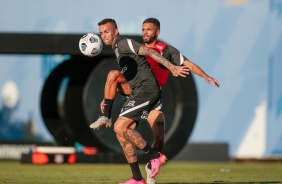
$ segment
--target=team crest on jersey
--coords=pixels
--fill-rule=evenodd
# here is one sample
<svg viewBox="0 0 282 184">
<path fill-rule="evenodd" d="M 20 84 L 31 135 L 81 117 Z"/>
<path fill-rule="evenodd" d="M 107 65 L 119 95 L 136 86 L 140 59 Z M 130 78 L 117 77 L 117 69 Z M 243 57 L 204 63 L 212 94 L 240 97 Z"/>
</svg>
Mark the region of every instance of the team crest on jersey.
<svg viewBox="0 0 282 184">
<path fill-rule="evenodd" d="M 127 67 L 125 66 L 121 69 L 121 73 L 125 73 L 127 71 Z"/>
<path fill-rule="evenodd" d="M 145 110 L 144 109 L 142 116 L 141 114 L 141 119 L 147 119 L 149 112 Z"/>
<path fill-rule="evenodd" d="M 159 45 L 156 45 L 157 48 L 161 50 L 163 50 L 163 46 Z"/>
</svg>

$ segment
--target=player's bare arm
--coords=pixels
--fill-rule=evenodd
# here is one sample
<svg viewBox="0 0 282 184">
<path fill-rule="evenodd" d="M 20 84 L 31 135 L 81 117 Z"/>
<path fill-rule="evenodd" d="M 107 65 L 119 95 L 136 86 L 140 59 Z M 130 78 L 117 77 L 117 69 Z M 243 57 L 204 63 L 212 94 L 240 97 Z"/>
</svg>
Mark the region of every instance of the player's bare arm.
<svg viewBox="0 0 282 184">
<path fill-rule="evenodd" d="M 189 60 L 185 60 L 183 64 L 184 65 L 190 69 L 190 71 L 191 71 L 197 75 L 203 77 L 206 82 L 210 84 L 211 82 L 215 84 L 214 85 L 217 87 L 220 87 L 220 83 L 215 79 L 212 77 L 211 77 L 204 72 L 199 66 Z"/>
<path fill-rule="evenodd" d="M 186 77 L 187 74 L 189 74 L 189 69 L 185 66 L 178 66 L 174 65 L 167 60 L 156 51 L 147 47 L 143 46 L 141 46 L 138 52 L 139 55 L 147 55 L 151 57 L 153 59 L 163 65 L 171 71 L 174 76 L 177 76 Z"/>
</svg>

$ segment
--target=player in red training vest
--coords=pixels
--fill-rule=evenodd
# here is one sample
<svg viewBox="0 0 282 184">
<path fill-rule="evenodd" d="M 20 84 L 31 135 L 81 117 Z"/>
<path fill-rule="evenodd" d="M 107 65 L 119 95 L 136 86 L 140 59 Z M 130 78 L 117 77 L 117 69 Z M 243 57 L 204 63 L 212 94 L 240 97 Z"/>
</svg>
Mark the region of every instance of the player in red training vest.
<svg viewBox="0 0 282 184">
<path fill-rule="evenodd" d="M 155 50 L 168 60 L 174 64 L 179 65 L 184 65 L 188 67 L 190 71 L 201 77 L 208 83 L 214 83 L 215 87 L 220 87 L 219 82 L 215 79 L 206 74 L 201 68 L 192 62 L 184 56 L 175 48 L 169 45 L 164 43 L 157 40 L 158 36 L 160 33 L 160 23 L 157 19 L 153 18 L 148 18 L 143 22 L 142 33 L 144 44 L 147 47 L 149 47 Z M 102 126 L 110 127 L 112 123 L 111 120 L 111 108 L 115 97 L 118 90 L 125 100 L 130 93 L 131 95 L 131 90 L 126 80 L 121 71 L 113 70 L 108 73 L 107 80 L 105 85 L 104 94 L 104 98 L 100 105 L 101 110 L 103 114 L 98 120 L 89 126 L 94 129 L 98 129 Z M 147 120 L 151 127 L 154 137 L 154 142 L 152 146 L 154 148 L 161 153 L 163 151 L 164 143 L 165 121 L 163 112 L 161 110 L 161 103 L 157 103 L 159 104 L 149 114 Z M 164 86 L 168 78 L 169 70 L 165 67 L 148 56 L 145 57 L 149 63 L 157 81 L 161 89 Z M 150 184 L 155 183 L 155 178 L 149 178 L 151 172 L 150 168 L 150 163 L 148 163 L 145 168 L 147 173 L 147 183 Z M 136 123 L 131 128 L 136 128 Z"/>
</svg>

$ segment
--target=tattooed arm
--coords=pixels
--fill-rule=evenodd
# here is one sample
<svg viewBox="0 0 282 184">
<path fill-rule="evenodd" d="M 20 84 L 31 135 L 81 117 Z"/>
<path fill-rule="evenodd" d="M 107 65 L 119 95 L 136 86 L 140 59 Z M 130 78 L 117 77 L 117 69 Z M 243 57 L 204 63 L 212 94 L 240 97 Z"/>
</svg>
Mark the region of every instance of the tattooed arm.
<svg viewBox="0 0 282 184">
<path fill-rule="evenodd" d="M 163 65 L 171 71 L 174 76 L 177 76 L 186 77 L 187 74 L 189 74 L 189 69 L 185 66 L 178 66 L 174 65 L 170 62 L 167 60 L 156 51 L 147 47 L 143 46 L 142 45 L 138 51 L 138 54 L 141 55 L 147 55 L 151 57 L 153 59 L 159 63 Z"/>
</svg>

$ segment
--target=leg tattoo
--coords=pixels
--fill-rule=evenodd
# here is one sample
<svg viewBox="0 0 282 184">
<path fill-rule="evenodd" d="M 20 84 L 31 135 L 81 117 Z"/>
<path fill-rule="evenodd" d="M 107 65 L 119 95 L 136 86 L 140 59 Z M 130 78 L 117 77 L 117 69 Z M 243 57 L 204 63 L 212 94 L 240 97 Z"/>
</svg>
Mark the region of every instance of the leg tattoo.
<svg viewBox="0 0 282 184">
<path fill-rule="evenodd" d="M 134 145 L 140 149 L 143 149 L 146 145 L 147 143 L 138 132 L 132 129 L 128 128 L 124 133 L 123 131 L 123 135 L 125 139 L 126 139 Z"/>
</svg>

